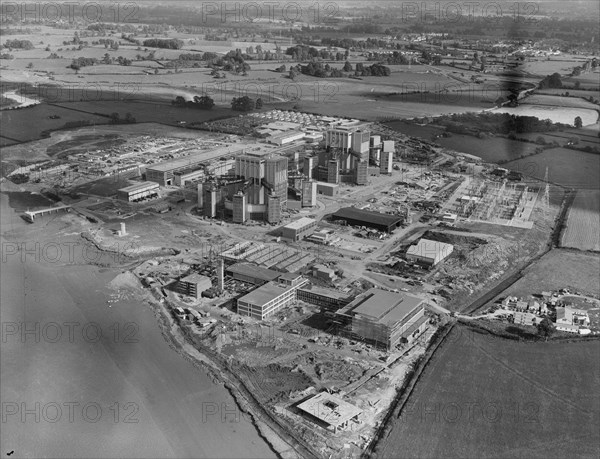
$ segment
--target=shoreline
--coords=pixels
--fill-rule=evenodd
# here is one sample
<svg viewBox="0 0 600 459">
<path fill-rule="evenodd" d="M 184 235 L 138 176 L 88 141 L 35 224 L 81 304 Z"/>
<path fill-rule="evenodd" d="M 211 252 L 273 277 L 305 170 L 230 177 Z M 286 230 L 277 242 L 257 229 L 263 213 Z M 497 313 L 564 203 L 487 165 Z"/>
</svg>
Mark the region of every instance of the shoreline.
<svg viewBox="0 0 600 459">
<path fill-rule="evenodd" d="M 256 429 L 260 437 L 264 439 L 274 453 L 282 459 L 303 459 L 309 457 L 297 451 L 299 446 L 304 450 L 303 445 L 295 446 L 289 444 L 288 440 L 282 437 L 281 432 L 277 433 L 269 423 L 260 417 L 261 406 L 255 406 L 253 401 L 247 399 L 239 388 L 230 379 L 233 375 L 205 354 L 188 342 L 187 335 L 170 316 L 167 306 L 168 300 L 161 302 L 147 300 L 154 313 L 159 327 L 164 339 L 172 349 L 195 366 L 206 372 L 208 376 L 222 384 L 231 395 L 242 412 L 248 415 L 252 424 Z M 297 440 L 290 432 L 286 432 L 293 440 Z M 302 451 L 310 453 L 313 451 Z"/>
</svg>

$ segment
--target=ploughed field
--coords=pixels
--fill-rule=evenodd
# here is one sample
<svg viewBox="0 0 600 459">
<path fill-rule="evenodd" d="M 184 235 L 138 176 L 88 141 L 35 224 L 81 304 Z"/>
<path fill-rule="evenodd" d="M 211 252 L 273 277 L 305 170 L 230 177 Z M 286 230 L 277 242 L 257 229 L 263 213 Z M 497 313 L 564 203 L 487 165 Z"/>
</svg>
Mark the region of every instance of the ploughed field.
<svg viewBox="0 0 600 459">
<path fill-rule="evenodd" d="M 498 338 L 463 325 L 457 325 L 436 352 L 423 373 L 399 418 L 395 419 L 390 435 L 381 441 L 377 458 L 502 457 L 544 458 L 551 457 L 597 457 L 600 453 L 600 431 L 597 427 L 600 421 L 600 362 L 597 357 L 600 350 L 599 340 L 565 343 L 541 342 L 527 343 Z"/>
<path fill-rule="evenodd" d="M 562 237 L 562 246 L 584 250 L 589 250 L 600 251 L 600 190 L 580 190 L 577 194 L 568 216 L 567 225 Z"/>
</svg>

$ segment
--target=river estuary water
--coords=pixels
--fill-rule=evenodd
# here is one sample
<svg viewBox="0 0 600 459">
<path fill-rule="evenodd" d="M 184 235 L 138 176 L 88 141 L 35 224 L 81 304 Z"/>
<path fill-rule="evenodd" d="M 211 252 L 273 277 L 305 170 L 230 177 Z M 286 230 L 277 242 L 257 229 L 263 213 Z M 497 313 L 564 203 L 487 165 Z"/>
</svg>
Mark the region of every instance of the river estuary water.
<svg viewBox="0 0 600 459">
<path fill-rule="evenodd" d="M 153 311 L 149 306 L 131 299 L 107 304 L 111 291 L 106 285 L 122 270 L 98 267 L 83 262 L 80 237 L 59 218 L 27 224 L 8 205 L 7 195 L 1 194 L 1 305 L 2 339 L 0 361 L 2 416 L 0 443 L 2 455 L 14 450 L 16 457 L 73 457 L 88 458 L 123 457 L 266 458 L 275 456 L 247 417 L 239 411 L 227 390 L 172 349 L 162 335 Z M 26 242 L 29 253 L 15 253 L 14 246 Z M 55 263 L 57 243 L 63 250 Z"/>
</svg>

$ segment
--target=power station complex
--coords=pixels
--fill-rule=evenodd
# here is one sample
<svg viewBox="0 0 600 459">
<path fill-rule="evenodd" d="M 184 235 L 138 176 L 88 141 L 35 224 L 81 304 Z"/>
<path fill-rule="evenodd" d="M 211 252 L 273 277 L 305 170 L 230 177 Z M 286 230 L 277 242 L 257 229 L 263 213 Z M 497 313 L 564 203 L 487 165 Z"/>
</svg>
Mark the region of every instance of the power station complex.
<svg viewBox="0 0 600 459">
<path fill-rule="evenodd" d="M 247 149 L 232 147 L 192 153 L 186 156 L 147 166 L 146 171 L 146 180 L 165 187 L 197 185 L 198 207 L 206 218 L 231 218 L 234 223 L 244 223 L 250 220 L 264 221 L 274 224 L 280 222 L 282 210 L 287 210 L 288 194 L 300 201 L 301 207 L 314 207 L 318 193 L 334 197 L 339 183 L 367 184 L 369 175 L 391 174 L 395 148 L 394 141 L 382 141 L 380 136 L 370 134 L 365 123 L 351 121 L 328 127 L 324 133 L 324 143 L 315 149 L 306 150 L 302 145 Z M 121 189 L 122 200 L 136 201 L 141 190 L 143 196 L 150 193 L 143 187 Z"/>
</svg>

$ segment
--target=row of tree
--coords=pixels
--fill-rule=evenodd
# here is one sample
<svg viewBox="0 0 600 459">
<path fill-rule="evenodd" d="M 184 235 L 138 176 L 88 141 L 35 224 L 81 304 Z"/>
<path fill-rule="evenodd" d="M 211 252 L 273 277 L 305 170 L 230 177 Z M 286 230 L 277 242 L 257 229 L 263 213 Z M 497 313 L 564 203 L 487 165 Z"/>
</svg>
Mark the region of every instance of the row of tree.
<svg viewBox="0 0 600 459">
<path fill-rule="evenodd" d="M 212 109 L 215 104 L 213 99 L 207 95 L 202 96 L 194 96 L 193 100 L 188 101 L 182 96 L 178 96 L 172 101 L 172 105 L 180 107 L 184 107 L 198 109 L 203 109 L 205 110 Z"/>
<path fill-rule="evenodd" d="M 337 78 L 344 77 L 353 72 L 354 76 L 389 76 L 391 72 L 390 68 L 379 63 L 375 63 L 367 67 L 362 63 L 357 63 L 354 69 L 348 60 L 341 69 L 333 68 L 328 64 L 324 64 L 321 62 L 311 62 L 306 65 L 302 65 L 292 66 L 289 71 L 289 78 L 294 79 L 300 73 L 321 78 Z"/>
<path fill-rule="evenodd" d="M 261 109 L 263 105 L 263 102 L 261 98 L 258 98 L 255 100 L 247 96 L 242 96 L 237 98 L 233 98 L 231 104 L 233 110 L 245 112 L 254 110 L 255 109 Z"/>
<path fill-rule="evenodd" d="M 8 40 L 4 43 L 3 47 L 12 50 L 12 49 L 16 49 L 29 50 L 34 49 L 34 47 L 33 43 L 29 40 L 21 40 L 15 39 L 13 40 Z"/>
<path fill-rule="evenodd" d="M 489 132 L 499 134 L 545 132 L 555 131 L 570 127 L 567 125 L 553 122 L 549 120 L 541 120 L 536 117 L 530 116 L 522 116 L 505 113 L 465 113 L 463 114 L 444 115 L 436 119 L 436 124 L 445 126 L 448 131 L 460 134 L 469 134 L 475 131 L 480 132 Z"/>
<path fill-rule="evenodd" d="M 213 99 L 207 95 L 201 96 L 194 96 L 193 100 L 188 101 L 182 96 L 178 96 L 171 102 L 173 106 L 207 110 L 208 110 L 213 108 L 215 104 Z M 231 104 L 232 109 L 236 111 L 248 112 L 257 109 L 261 109 L 263 106 L 263 102 L 261 98 L 253 99 L 247 96 L 240 96 L 242 97 L 233 98 Z"/>
<path fill-rule="evenodd" d="M 181 40 L 175 39 L 164 39 L 152 38 L 143 41 L 143 46 L 147 47 L 151 47 L 165 49 L 181 49 L 185 43 Z"/>
</svg>

